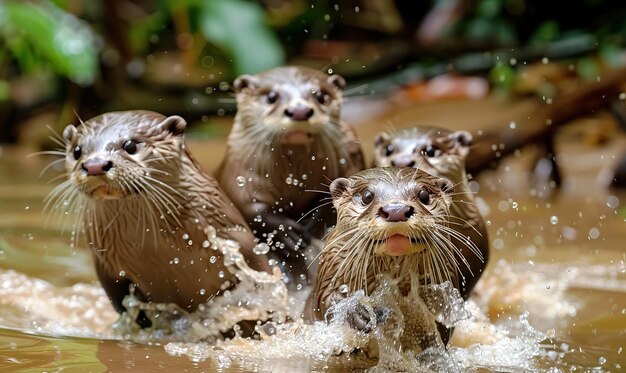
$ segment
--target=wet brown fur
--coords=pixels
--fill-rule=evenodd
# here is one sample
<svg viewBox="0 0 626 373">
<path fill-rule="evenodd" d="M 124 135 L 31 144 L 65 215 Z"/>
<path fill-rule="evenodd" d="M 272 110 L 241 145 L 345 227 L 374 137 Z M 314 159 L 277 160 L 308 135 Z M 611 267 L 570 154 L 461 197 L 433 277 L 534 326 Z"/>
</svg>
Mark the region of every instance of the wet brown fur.
<svg viewBox="0 0 626 373">
<path fill-rule="evenodd" d="M 376 286 L 375 276 L 383 273 L 400 280 L 400 290 L 405 296 L 410 291 L 410 274 L 417 274 L 423 283 L 440 283 L 447 280 L 456 283 L 456 268 L 466 264 L 453 259 L 460 252 L 449 239 L 459 234 L 449 228 L 449 208 L 452 201 L 452 183 L 447 179 L 430 175 L 423 171 L 409 168 L 375 168 L 362 171 L 347 179 L 341 178 L 334 181 L 330 187 L 333 198 L 333 203 L 337 210 L 337 224 L 325 241 L 325 247 L 320 256 L 317 280 L 305 310 L 305 318 L 320 320 L 324 318 L 328 308 L 354 291 L 361 289 L 370 294 Z M 424 248 L 421 252 L 399 256 L 387 256 L 374 253 L 376 244 L 397 233 L 421 242 Z M 407 221 L 390 223 L 381 217 L 380 210 L 385 204 L 400 202 L 414 208 L 414 213 Z M 362 203 L 362 195 L 367 188 L 374 193 L 374 200 L 368 204 Z M 417 196 L 423 188 L 430 194 L 429 204 L 423 204 Z M 340 292 L 341 285 L 348 285 L 348 291 Z"/>
<path fill-rule="evenodd" d="M 384 132 L 377 135 L 374 159 L 374 167 L 400 166 L 408 166 L 420 169 L 434 175 L 448 178 L 454 183 L 455 187 L 451 209 L 451 217 L 450 226 L 472 242 L 479 249 L 479 253 L 473 253 L 469 245 L 465 244 L 466 239 L 453 238 L 454 243 L 461 251 L 463 258 L 468 262 L 470 266 L 460 266 L 461 279 L 460 290 L 463 297 L 467 298 L 486 267 L 489 255 L 489 243 L 486 225 L 475 202 L 474 194 L 469 187 L 465 166 L 470 150 L 472 135 L 465 130 L 451 131 L 442 128 L 425 126 L 416 127 L 388 133 Z M 432 146 L 435 150 L 435 156 L 431 157 L 427 153 L 428 146 Z"/>
<path fill-rule="evenodd" d="M 239 281 L 225 269 L 221 253 L 203 244 L 207 239 L 204 229 L 210 225 L 216 228 L 219 237 L 235 240 L 241 244 L 244 257 L 254 269 L 269 271 L 266 256 L 253 254 L 254 238 L 241 213 L 236 209 L 211 175 L 203 171 L 186 147 L 184 140 L 185 121 L 177 116 L 168 117 L 148 111 L 107 112 L 76 127 L 71 124 L 64 130 L 66 181 L 57 186 L 48 197 L 48 207 L 62 214 L 67 211 L 75 216 L 73 227 L 76 235 L 83 229 L 93 256 L 98 277 L 117 311 L 125 311 L 121 301 L 129 291 L 129 285 L 133 284 L 140 299 L 150 302 L 174 303 L 187 311 L 191 311 Z M 102 175 L 88 175 L 82 166 L 86 160 L 102 159 L 113 163 L 111 169 Z M 98 186 L 120 198 L 102 199 L 95 191 Z M 136 141 L 137 149 L 133 155 L 124 150 L 124 144 L 129 140 Z M 80 147 L 80 156 L 75 160 L 76 146 Z"/>
<path fill-rule="evenodd" d="M 269 243 L 274 245 L 292 231 L 299 234 L 305 232 L 321 237 L 324 227 L 335 222 L 328 221 L 327 214 L 320 214 L 305 228 L 305 222 L 299 220 L 306 214 L 321 205 L 322 195 L 315 191 L 324 189 L 325 185 L 335 178 L 349 175 L 365 167 L 360 145 L 352 128 L 340 120 L 342 93 L 345 82 L 339 75 L 329 75 L 313 69 L 302 67 L 280 67 L 255 75 L 243 75 L 234 82 L 238 108 L 233 127 L 228 139 L 226 155 L 218 174 L 221 185 L 245 217 L 260 239 L 267 240 L 267 233 L 277 231 L 277 236 Z M 304 144 L 289 144 L 282 141 L 286 132 L 296 129 L 310 133 L 311 142 Z M 314 111 L 307 121 L 294 121 L 286 116 L 285 111 L 296 106 L 309 107 Z M 270 104 L 268 96 L 272 91 L 278 94 L 276 102 Z M 315 96 L 319 91 L 326 102 L 320 103 Z"/>
</svg>

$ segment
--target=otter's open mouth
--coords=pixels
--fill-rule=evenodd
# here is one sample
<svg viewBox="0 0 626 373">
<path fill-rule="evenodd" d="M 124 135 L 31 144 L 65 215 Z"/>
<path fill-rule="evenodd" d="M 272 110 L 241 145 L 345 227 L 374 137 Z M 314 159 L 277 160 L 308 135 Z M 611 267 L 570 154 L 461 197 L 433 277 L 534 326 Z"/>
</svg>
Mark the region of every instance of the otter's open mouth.
<svg viewBox="0 0 626 373">
<path fill-rule="evenodd" d="M 95 198 L 106 199 L 118 199 L 123 197 L 124 195 L 121 189 L 116 187 L 105 184 L 97 186 L 90 191 L 90 196 Z"/>
<path fill-rule="evenodd" d="M 376 241 L 375 253 L 380 255 L 399 256 L 412 254 L 420 252 L 425 249 L 425 240 L 422 238 L 412 238 L 399 234 L 394 234 L 385 239 Z"/>
<path fill-rule="evenodd" d="M 281 139 L 281 143 L 288 144 L 307 144 L 313 142 L 313 135 L 311 132 L 303 130 L 288 130 L 282 135 Z"/>
</svg>

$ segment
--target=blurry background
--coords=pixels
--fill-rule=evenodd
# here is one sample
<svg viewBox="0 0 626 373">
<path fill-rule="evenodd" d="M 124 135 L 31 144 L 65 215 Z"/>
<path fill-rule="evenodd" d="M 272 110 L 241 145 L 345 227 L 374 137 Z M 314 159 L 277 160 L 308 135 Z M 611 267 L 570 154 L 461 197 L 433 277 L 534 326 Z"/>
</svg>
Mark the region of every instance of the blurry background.
<svg viewBox="0 0 626 373">
<path fill-rule="evenodd" d="M 623 65 L 626 58 L 622 50 L 626 33 L 626 3 L 606 0 L 574 0 L 565 5 L 537 0 L 440 0 L 422 1 L 366 0 L 328 1 L 284 0 L 109 0 L 105 1 L 49 0 L 18 1 L 0 0 L 0 142 L 45 147 L 49 146 L 47 124 L 59 133 L 66 124 L 76 122 L 76 116 L 86 119 L 106 111 L 143 108 L 186 117 L 196 131 L 211 136 L 229 131 L 217 124 L 215 117 L 233 113 L 234 105 L 229 83 L 240 73 L 252 73 L 283 64 L 303 64 L 343 74 L 354 89 L 348 88 L 348 97 L 380 96 L 410 103 L 453 98 L 482 98 L 494 89 L 513 95 L 553 97 L 566 79 L 593 80 L 607 66 Z M 449 72 L 480 77 L 472 80 L 457 79 L 428 83 L 430 78 Z"/>
</svg>

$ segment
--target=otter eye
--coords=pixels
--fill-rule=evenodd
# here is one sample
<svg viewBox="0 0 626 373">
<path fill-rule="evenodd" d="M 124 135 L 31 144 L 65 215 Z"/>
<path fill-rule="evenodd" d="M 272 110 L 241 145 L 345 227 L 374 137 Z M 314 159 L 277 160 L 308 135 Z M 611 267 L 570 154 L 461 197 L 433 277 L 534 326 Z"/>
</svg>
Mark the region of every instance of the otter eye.
<svg viewBox="0 0 626 373">
<path fill-rule="evenodd" d="M 432 146 L 433 145 L 429 145 L 422 150 L 422 154 L 423 154 L 429 157 L 435 157 L 440 155 L 441 154 L 441 150 L 436 147 Z"/>
<path fill-rule="evenodd" d="M 424 188 L 422 188 L 419 192 L 418 197 L 420 201 L 422 204 L 427 205 L 430 203 L 430 193 Z"/>
<path fill-rule="evenodd" d="M 385 151 L 385 155 L 388 156 L 394 153 L 395 149 L 395 147 L 391 144 L 390 144 L 386 147 Z"/>
<path fill-rule="evenodd" d="M 373 201 L 374 197 L 374 193 L 368 189 L 365 189 L 361 194 L 361 200 L 364 205 L 368 205 L 369 204 Z"/>
<path fill-rule="evenodd" d="M 78 160 L 82 154 L 82 150 L 80 146 L 78 145 L 76 145 L 73 150 L 73 155 L 76 161 L 77 160 Z"/>
<path fill-rule="evenodd" d="M 329 97 L 327 93 L 322 90 L 317 90 L 313 91 L 315 97 L 320 104 L 324 104 L 328 102 L 329 101 Z"/>
<path fill-rule="evenodd" d="M 136 142 L 132 140 L 129 140 L 124 143 L 123 148 L 128 154 L 132 155 L 136 153 L 137 149 L 137 144 Z"/>
<path fill-rule="evenodd" d="M 279 93 L 275 91 L 271 91 L 267 93 L 266 98 L 268 103 L 271 104 L 275 103 L 278 99 L 279 97 Z"/>
</svg>

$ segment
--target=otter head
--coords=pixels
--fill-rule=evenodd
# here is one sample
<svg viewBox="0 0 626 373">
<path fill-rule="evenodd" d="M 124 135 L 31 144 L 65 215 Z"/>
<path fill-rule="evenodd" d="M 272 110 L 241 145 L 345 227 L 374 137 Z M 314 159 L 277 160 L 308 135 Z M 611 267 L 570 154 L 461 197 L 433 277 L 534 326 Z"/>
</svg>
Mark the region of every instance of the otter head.
<svg viewBox="0 0 626 373">
<path fill-rule="evenodd" d="M 245 132 L 249 132 L 251 136 L 264 141 L 271 137 L 276 143 L 289 145 L 310 143 L 322 134 L 332 138 L 339 134 L 339 121 L 342 98 L 342 91 L 346 83 L 340 75 L 327 75 L 319 71 L 304 67 L 279 67 L 254 75 L 243 75 L 237 78 L 234 83 L 238 107 L 237 117 Z"/>
<path fill-rule="evenodd" d="M 65 166 L 72 188 L 96 200 L 117 199 L 142 194 L 154 203 L 162 205 L 163 211 L 170 211 L 173 202 L 171 195 L 178 192 L 172 187 L 178 176 L 180 153 L 184 151 L 183 133 L 187 123 L 179 116 L 166 117 L 158 113 L 146 111 L 127 111 L 106 113 L 91 119 L 79 126 L 69 125 L 64 129 L 63 137 L 66 142 Z"/>
<path fill-rule="evenodd" d="M 448 228 L 448 218 L 451 201 L 452 183 L 447 179 L 433 176 L 422 171 L 408 168 L 376 168 L 360 172 L 349 178 L 340 178 L 333 181 L 330 186 L 333 202 L 338 214 L 337 230 L 351 233 L 352 237 L 348 240 L 355 250 L 363 250 L 374 255 L 387 256 L 402 256 L 415 254 L 446 240 Z"/>
<path fill-rule="evenodd" d="M 425 127 L 417 127 L 393 133 L 382 132 L 376 136 L 374 166 L 379 167 L 412 167 L 421 169 L 430 173 L 448 177 L 456 182 L 460 181 L 465 171 L 465 161 L 469 153 L 472 137 L 469 132 L 462 130 L 452 132 L 441 128 Z"/>
</svg>

